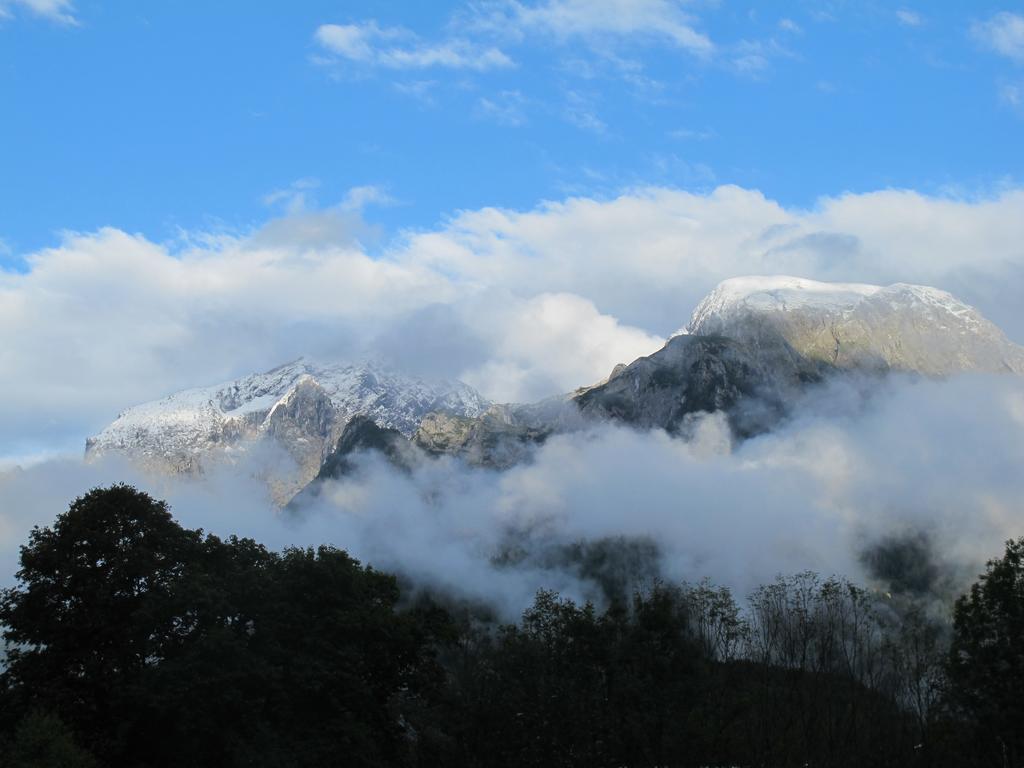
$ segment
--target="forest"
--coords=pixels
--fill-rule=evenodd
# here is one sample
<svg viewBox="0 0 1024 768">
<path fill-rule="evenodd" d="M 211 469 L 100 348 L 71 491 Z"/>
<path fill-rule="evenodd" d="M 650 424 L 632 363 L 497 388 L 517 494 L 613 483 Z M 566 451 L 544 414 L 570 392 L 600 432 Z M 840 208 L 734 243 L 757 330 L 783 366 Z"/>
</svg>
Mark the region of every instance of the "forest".
<svg viewBox="0 0 1024 768">
<path fill-rule="evenodd" d="M 601 605 L 579 603 L 542 591 L 517 623 L 503 623 L 484 606 L 469 605 L 375 569 L 330 546 L 273 552 L 251 539 L 211 535 L 179 526 L 167 505 L 128 485 L 89 490 L 47 526 L 29 531 L 13 586 L 0 593 L 0 622 L 5 650 L 0 681 L 0 766 L 56 766 L 766 766 L 1023 766 L 1024 762 L 1024 538 L 1005 544 L 966 593 L 940 611 L 932 604 L 808 572 L 784 576 L 740 598 L 713 583 L 649 583 L 615 592 Z"/>
</svg>

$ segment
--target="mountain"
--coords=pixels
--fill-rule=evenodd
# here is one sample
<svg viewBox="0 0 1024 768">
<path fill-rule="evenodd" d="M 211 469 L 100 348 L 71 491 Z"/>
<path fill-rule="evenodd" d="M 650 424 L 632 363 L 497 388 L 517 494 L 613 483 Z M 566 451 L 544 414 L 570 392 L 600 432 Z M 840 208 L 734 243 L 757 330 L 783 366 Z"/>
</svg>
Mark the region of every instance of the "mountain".
<svg viewBox="0 0 1024 768">
<path fill-rule="evenodd" d="M 335 447 L 347 423 L 355 416 L 367 416 L 380 425 L 410 438 L 427 412 L 446 411 L 468 418 L 482 414 L 491 404 L 472 388 L 459 382 L 431 381 L 403 375 L 374 363 L 324 365 L 301 359 L 271 370 L 214 386 L 188 390 L 125 410 L 114 422 L 86 444 L 87 458 L 111 452 L 125 453 L 149 467 L 170 472 L 202 471 L 209 462 L 232 460 L 264 443 L 283 450 L 295 466 L 272 468 L 275 495 L 286 499 L 316 476 L 326 455 Z"/>
<path fill-rule="evenodd" d="M 963 371 L 1024 373 L 1024 351 L 974 309 L 944 291 L 925 286 L 896 284 L 885 287 L 860 284 L 826 283 L 785 276 L 735 278 L 722 282 L 699 304 L 682 334 L 701 336 L 725 336 L 748 345 L 752 353 L 763 358 L 794 353 L 809 361 L 843 369 L 907 371 L 932 376 L 946 376 Z"/>
<path fill-rule="evenodd" d="M 753 354 L 745 344 L 723 336 L 701 336 L 681 335 L 673 338 L 658 352 L 616 369 L 606 382 L 587 389 L 573 397 L 573 401 L 585 417 L 614 420 L 644 429 L 660 428 L 672 433 L 682 432 L 693 414 L 721 411 L 726 414 L 734 432 L 741 437 L 753 435 L 779 419 L 793 392 L 806 383 L 820 380 L 822 372 L 816 367 L 788 354 L 767 360 Z"/>
<path fill-rule="evenodd" d="M 356 470 L 355 455 L 375 452 L 397 468 L 408 471 L 419 461 L 420 455 L 407 436 L 395 429 L 379 426 L 370 416 L 356 415 L 349 420 L 336 444 L 323 461 L 315 477 L 290 500 L 287 506 L 293 510 L 298 509 L 319 497 L 327 481 L 341 479 L 350 475 Z"/>
<path fill-rule="evenodd" d="M 613 421 L 645 429 L 657 428 L 684 435 L 696 414 L 723 411 L 735 436 L 742 439 L 771 429 L 788 414 L 802 391 L 833 376 L 900 372 L 943 377 L 963 371 L 1024 374 L 1024 351 L 973 308 L 937 288 L 900 284 L 885 287 L 860 284 L 826 283 L 783 276 L 736 278 L 722 282 L 697 306 L 688 325 L 672 336 L 660 351 L 614 369 L 607 380 L 542 404 L 494 406 L 476 419 L 428 414 L 412 440 L 430 452 L 456 454 L 472 464 L 501 468 L 521 460 L 533 446 L 554 433 L 569 431 L 597 421 Z"/>
<path fill-rule="evenodd" d="M 88 455 L 120 450 L 163 470 L 188 471 L 268 445 L 283 450 L 288 462 L 271 456 L 262 472 L 282 505 L 313 480 L 315 484 L 295 502 L 314 496 L 325 481 L 351 472 L 353 454 L 375 449 L 398 466 L 408 468 L 427 456 L 449 455 L 472 465 L 502 469 L 527 459 L 534 448 L 553 435 L 608 421 L 685 435 L 696 414 L 722 411 L 739 440 L 772 428 L 791 411 L 803 391 L 832 377 L 900 372 L 942 377 L 966 371 L 1024 374 L 1024 352 L 978 312 L 945 292 L 925 286 L 826 283 L 781 276 L 736 278 L 722 282 L 698 305 L 686 327 L 671 337 L 660 351 L 614 369 L 606 381 L 534 404 L 491 404 L 465 384 L 412 379 L 371 364 L 319 366 L 303 360 L 219 386 L 185 391 L 127 411 L 86 446 Z"/>
</svg>

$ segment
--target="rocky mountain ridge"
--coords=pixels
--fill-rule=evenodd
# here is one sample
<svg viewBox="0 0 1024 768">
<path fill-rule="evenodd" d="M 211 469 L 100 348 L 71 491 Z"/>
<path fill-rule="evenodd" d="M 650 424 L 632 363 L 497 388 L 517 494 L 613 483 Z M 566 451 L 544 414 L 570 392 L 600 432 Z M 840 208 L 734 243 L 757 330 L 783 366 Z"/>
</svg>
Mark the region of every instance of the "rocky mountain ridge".
<svg viewBox="0 0 1024 768">
<path fill-rule="evenodd" d="M 119 450 L 163 471 L 195 471 L 212 459 L 243 451 L 262 441 L 283 448 L 296 467 L 274 470 L 275 496 L 283 503 L 312 481 L 320 483 L 351 470 L 351 454 L 377 449 L 394 463 L 409 466 L 412 457 L 452 456 L 471 465 L 502 469 L 527 459 L 532 449 L 552 435 L 607 421 L 683 435 L 699 413 L 723 412 L 738 439 L 770 429 L 785 417 L 799 395 L 809 387 L 837 375 L 898 372 L 942 377 L 966 371 L 1024 374 L 1024 352 L 978 312 L 943 291 L 922 286 L 823 283 L 790 277 L 747 277 L 724 281 L 697 306 L 688 325 L 653 354 L 616 367 L 606 381 L 534 404 L 494 404 L 459 382 L 425 382 L 371 364 L 320 366 L 301 361 L 215 387 L 190 390 L 128 410 L 86 446 L 88 456 Z"/>
<path fill-rule="evenodd" d="M 113 423 L 85 444 L 87 459 L 113 452 L 124 453 L 149 468 L 169 472 L 201 472 L 209 462 L 234 460 L 264 440 L 283 449 L 294 465 L 273 472 L 276 496 L 285 499 L 314 478 L 353 416 L 365 416 L 410 438 L 426 414 L 440 410 L 471 418 L 480 415 L 492 404 L 470 387 L 460 382 L 432 381 L 406 376 L 373 362 L 327 365 L 301 359 L 268 371 L 209 387 L 186 390 L 124 411 Z"/>
</svg>

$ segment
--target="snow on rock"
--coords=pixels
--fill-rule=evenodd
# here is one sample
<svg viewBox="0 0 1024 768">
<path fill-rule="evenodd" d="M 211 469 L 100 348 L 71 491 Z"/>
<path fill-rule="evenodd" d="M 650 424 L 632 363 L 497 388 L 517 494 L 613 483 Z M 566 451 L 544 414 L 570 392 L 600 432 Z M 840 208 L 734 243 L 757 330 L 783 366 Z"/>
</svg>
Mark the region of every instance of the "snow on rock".
<svg viewBox="0 0 1024 768">
<path fill-rule="evenodd" d="M 470 418 L 484 412 L 491 404 L 471 387 L 460 382 L 427 380 L 406 376 L 371 362 L 355 364 L 319 364 L 303 358 L 271 370 L 214 386 L 186 390 L 123 411 L 113 423 L 85 444 L 88 457 L 116 450 L 162 470 L 185 471 L 200 469 L 208 458 L 247 450 L 262 438 L 271 438 L 296 461 L 298 477 L 281 481 L 288 485 L 308 483 L 348 422 L 354 415 L 365 415 L 384 427 L 412 436 L 425 414 L 439 410 Z"/>
<path fill-rule="evenodd" d="M 828 283 L 790 276 L 745 276 L 724 280 L 698 305 L 685 332 L 699 334 L 705 324 L 741 310 L 759 310 L 763 311 L 805 309 L 833 311 L 843 311 L 883 289 L 877 286 L 853 283 Z"/>
<path fill-rule="evenodd" d="M 696 308 L 687 327 L 673 335 L 721 335 L 743 341 L 770 354 L 780 354 L 783 346 L 809 359 L 837 367 L 904 370 L 930 375 L 948 375 L 959 371 L 1024 372 L 1024 352 L 976 310 L 945 291 L 926 286 L 899 283 L 885 287 L 853 283 L 828 283 L 787 276 L 749 276 L 730 279 L 719 284 Z"/>
</svg>

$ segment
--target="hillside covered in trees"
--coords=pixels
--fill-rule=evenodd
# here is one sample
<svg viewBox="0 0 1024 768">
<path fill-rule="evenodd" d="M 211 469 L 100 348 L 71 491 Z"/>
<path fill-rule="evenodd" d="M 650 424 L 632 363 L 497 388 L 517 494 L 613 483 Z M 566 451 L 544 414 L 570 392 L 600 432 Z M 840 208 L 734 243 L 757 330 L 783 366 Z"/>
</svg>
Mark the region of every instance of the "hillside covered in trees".
<svg viewBox="0 0 1024 768">
<path fill-rule="evenodd" d="M 165 504 L 127 485 L 91 490 L 47 527 L 30 531 L 15 585 L 0 595 L 0 624 L 7 647 L 0 688 L 0 765 L 17 766 L 1022 766 L 1024 757 L 1024 539 L 1012 542 L 946 616 L 897 595 L 876 594 L 841 579 L 803 573 L 766 584 L 742 601 L 713 584 L 652 584 L 599 606 L 579 604 L 542 591 L 517 624 L 500 624 L 484 609 L 426 593 L 328 546 L 272 552 L 251 539 L 223 539 L 179 526 Z"/>
</svg>

